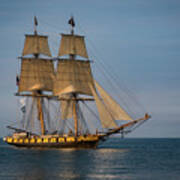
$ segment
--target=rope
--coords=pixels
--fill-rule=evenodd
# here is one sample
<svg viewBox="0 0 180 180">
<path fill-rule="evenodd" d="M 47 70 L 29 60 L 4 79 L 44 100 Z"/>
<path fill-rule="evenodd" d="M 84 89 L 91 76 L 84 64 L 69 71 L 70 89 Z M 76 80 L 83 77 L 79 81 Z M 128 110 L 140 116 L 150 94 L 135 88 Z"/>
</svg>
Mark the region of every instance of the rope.
<svg viewBox="0 0 180 180">
<path fill-rule="evenodd" d="M 108 83 L 115 89 L 113 90 L 117 92 L 116 93 L 121 101 L 124 105 L 128 111 L 129 112 L 135 116 L 135 115 L 137 112 L 137 108 L 134 108 L 138 106 L 139 107 L 144 111 L 145 111 L 145 108 L 137 100 L 134 94 L 126 87 L 127 88 L 120 87 L 120 84 L 122 83 L 119 83 L 117 78 L 115 77 L 118 77 L 115 73 L 111 66 L 111 65 L 108 64 L 108 68 L 106 68 L 106 67 L 94 54 L 94 56 L 96 59 L 97 65 L 104 76 L 105 77 L 108 79 Z M 121 88 L 126 92 L 126 96 L 128 97 L 123 97 L 123 98 L 119 95 L 119 87 L 121 90 Z M 92 41 L 87 38 L 87 39 L 90 43 L 94 49 L 96 52 L 97 50 Z M 81 27 L 79 23 L 78 25 L 83 32 L 85 33 Z M 133 100 L 136 105 L 134 107 L 134 104 L 132 102 Z M 113 84 L 111 80 L 112 80 L 113 78 L 114 84 Z M 129 103 L 131 107 L 132 106 L 130 110 L 129 105 Z M 114 74 L 114 75 L 110 73 L 113 72 Z M 131 101 L 127 100 L 130 99 L 131 99 Z M 128 103 L 128 104 L 126 103 L 127 101 Z M 116 89 L 117 87 L 118 89 Z"/>
<path fill-rule="evenodd" d="M 96 129 L 98 124 L 97 123 L 99 122 L 101 124 L 99 120 L 99 116 L 89 107 L 85 101 L 82 102 L 83 104 L 87 109 L 95 118 L 97 121 L 96 122 L 96 126 L 94 126 L 95 125 L 91 122 L 93 121 L 89 121 L 87 122 L 93 126 L 91 127 L 95 127 L 93 128 Z"/>
<path fill-rule="evenodd" d="M 90 133 L 88 126 L 86 122 L 85 117 L 84 117 L 80 107 L 79 105 L 79 112 L 80 120 L 83 120 L 80 122 L 82 122 L 84 126 L 85 127 L 81 129 L 83 130 L 87 132 L 84 132 L 84 133 L 88 132 L 86 133 Z M 85 129 L 86 130 L 84 130 L 84 129 Z"/>
</svg>

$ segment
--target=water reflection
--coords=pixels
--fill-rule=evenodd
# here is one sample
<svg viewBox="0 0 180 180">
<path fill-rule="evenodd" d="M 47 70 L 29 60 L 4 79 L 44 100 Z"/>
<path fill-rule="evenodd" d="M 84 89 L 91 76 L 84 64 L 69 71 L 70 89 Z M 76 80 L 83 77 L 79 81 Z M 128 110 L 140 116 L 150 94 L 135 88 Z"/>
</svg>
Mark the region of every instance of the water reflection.
<svg viewBox="0 0 180 180">
<path fill-rule="evenodd" d="M 86 149 L 76 150 L 72 149 L 54 150 L 32 150 L 12 148 L 11 146 L 0 146 L 0 179 L 5 180 L 10 180 L 14 179 L 21 180 L 47 180 L 51 179 L 56 180 L 56 179 L 65 180 L 69 179 L 72 180 L 97 180 L 111 179 L 115 180 L 124 179 L 130 180 L 137 179 L 171 179 L 173 173 L 174 180 L 179 178 L 179 171 L 180 163 L 178 156 L 180 152 L 179 149 L 179 140 L 177 141 L 169 139 L 164 140 L 152 139 L 133 139 L 119 140 L 115 139 L 108 144 L 105 144 L 97 149 Z M 168 158 L 169 154 L 173 158 Z"/>
<path fill-rule="evenodd" d="M 9 147 L 9 152 L 7 153 L 11 156 L 10 161 L 13 168 L 8 172 L 9 177 L 15 177 L 19 180 L 20 179 L 37 180 L 56 179 L 68 179 L 72 180 L 77 179 L 119 179 L 121 175 L 121 177 L 125 176 L 127 170 L 124 162 L 128 153 L 129 153 L 129 149 L 112 148 L 102 147 L 98 149 L 53 149 L 49 150 L 49 149 L 44 150 L 40 149 L 20 149 Z"/>
<path fill-rule="evenodd" d="M 101 179 L 108 178 L 113 179 L 120 176 L 116 173 L 119 168 L 123 169 L 123 165 L 118 165 L 114 162 L 117 160 L 117 156 L 122 161 L 124 156 L 129 152 L 125 149 L 110 149 L 106 148 L 104 149 L 100 149 L 93 150 L 89 149 L 79 150 L 72 149 L 54 150 L 33 150 L 21 149 L 23 150 L 16 149 L 16 153 L 14 153 L 13 161 L 15 161 L 16 165 L 11 173 L 11 175 L 20 179 L 26 179 L 35 180 L 37 179 L 42 180 L 50 178 L 57 179 L 92 179 L 96 178 Z M 11 163 L 15 164 L 12 160 Z"/>
</svg>

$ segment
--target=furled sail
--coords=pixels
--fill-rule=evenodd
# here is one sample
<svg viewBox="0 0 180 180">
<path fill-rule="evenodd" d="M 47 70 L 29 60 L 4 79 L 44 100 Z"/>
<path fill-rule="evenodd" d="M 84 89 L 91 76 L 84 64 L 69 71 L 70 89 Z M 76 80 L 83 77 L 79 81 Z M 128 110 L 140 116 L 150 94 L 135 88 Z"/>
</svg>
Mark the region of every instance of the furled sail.
<svg viewBox="0 0 180 180">
<path fill-rule="evenodd" d="M 19 92 L 28 91 L 42 90 L 47 91 L 52 91 L 53 89 L 53 82 L 54 68 L 52 60 L 39 59 L 33 58 L 35 59 L 29 58 L 23 58 L 22 61 L 20 78 L 19 87 Z"/>
<path fill-rule="evenodd" d="M 84 40 L 84 36 L 75 35 L 63 34 L 62 35 L 59 51 L 58 56 L 69 55 L 78 55 L 83 57 L 88 58 L 88 56 Z"/>
<path fill-rule="evenodd" d="M 61 109 L 61 119 L 63 120 L 71 118 L 73 118 L 73 101 L 71 99 L 71 94 L 65 94 L 60 96 L 61 98 L 65 98 L 69 99 L 65 101 L 61 101 L 60 107 Z"/>
<path fill-rule="evenodd" d="M 133 120 L 128 114 L 125 110 L 123 110 L 120 106 L 106 91 L 99 85 L 97 81 L 94 80 L 95 84 L 95 86 L 97 89 L 97 90 L 99 93 L 104 103 L 111 113 L 114 119 L 117 120 Z"/>
<path fill-rule="evenodd" d="M 89 61 L 73 60 L 69 60 L 63 59 L 65 60 L 59 60 L 57 70 L 54 86 L 54 95 L 58 95 L 58 96 L 62 94 L 75 93 L 90 95 L 92 95 L 92 93 L 89 87 L 88 83 L 92 84 L 94 86 L 93 78 L 92 75 L 91 71 L 90 62 Z"/>
<path fill-rule="evenodd" d="M 117 126 L 112 116 L 104 104 L 99 97 L 94 87 L 93 88 L 91 84 L 89 84 L 90 87 L 92 92 L 95 99 L 96 105 L 98 109 L 99 114 L 101 122 L 103 128 L 116 128 Z"/>
<path fill-rule="evenodd" d="M 23 56 L 31 54 L 43 54 L 48 56 L 51 57 L 51 54 L 48 43 L 48 37 L 46 36 L 38 35 L 34 34 L 36 35 L 26 35 L 26 39 L 25 40 L 23 52 L 22 54 Z"/>
</svg>

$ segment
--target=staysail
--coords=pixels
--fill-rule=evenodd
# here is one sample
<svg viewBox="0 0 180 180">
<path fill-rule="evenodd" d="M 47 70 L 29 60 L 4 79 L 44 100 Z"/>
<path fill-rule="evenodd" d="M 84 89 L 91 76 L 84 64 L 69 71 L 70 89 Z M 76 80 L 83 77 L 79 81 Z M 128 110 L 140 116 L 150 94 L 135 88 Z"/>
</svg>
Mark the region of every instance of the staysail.
<svg viewBox="0 0 180 180">
<path fill-rule="evenodd" d="M 40 35 L 34 34 L 36 35 L 24 35 L 26 36 L 24 46 L 23 52 L 22 54 L 23 56 L 31 54 L 43 54 L 47 56 L 51 57 L 51 54 L 48 43 L 48 38 L 49 37 Z"/>
<path fill-rule="evenodd" d="M 19 86 L 18 92 L 29 91 L 33 91 L 37 90 L 52 91 L 53 89 L 53 80 L 54 70 L 53 61 L 51 60 L 42 59 L 38 58 L 39 59 L 33 58 L 22 58 L 21 70 Z"/>
<path fill-rule="evenodd" d="M 58 56 L 69 55 L 78 55 L 83 57 L 88 58 L 88 55 L 86 49 L 84 38 L 84 36 L 75 35 L 71 34 L 62 34 L 62 35 L 59 51 Z"/>
<path fill-rule="evenodd" d="M 108 110 L 101 100 L 96 91 L 94 88 L 90 83 L 89 85 L 90 87 L 93 95 L 95 99 L 96 105 L 98 109 L 99 115 L 101 122 L 103 128 L 113 128 L 117 127 L 117 126 L 112 116 L 109 112 Z"/>
<path fill-rule="evenodd" d="M 128 114 L 110 95 L 100 86 L 98 82 L 94 80 L 95 84 L 95 86 L 101 97 L 104 103 L 111 113 L 114 119 L 117 120 L 133 120 Z"/>
</svg>

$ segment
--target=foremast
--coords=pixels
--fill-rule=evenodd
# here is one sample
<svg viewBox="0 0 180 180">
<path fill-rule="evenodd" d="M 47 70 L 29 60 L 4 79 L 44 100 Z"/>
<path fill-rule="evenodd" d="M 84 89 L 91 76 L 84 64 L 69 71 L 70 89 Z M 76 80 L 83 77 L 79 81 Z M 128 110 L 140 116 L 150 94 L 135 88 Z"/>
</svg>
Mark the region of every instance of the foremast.
<svg viewBox="0 0 180 180">
<path fill-rule="evenodd" d="M 75 101 L 74 99 L 73 104 L 73 116 L 74 122 L 75 134 L 76 138 L 78 135 L 78 122 L 77 109 L 77 103 L 78 103 L 76 99 L 76 94 L 74 94 Z"/>
<path fill-rule="evenodd" d="M 73 102 L 73 109 L 72 113 L 73 111 L 74 126 L 74 133 L 75 137 L 77 137 L 79 133 L 78 130 L 79 132 L 78 127 L 78 121 L 77 108 L 77 104 L 78 102 L 76 98 L 77 98 L 77 93 L 75 92 L 72 94 L 74 99 Z M 71 28 L 71 34 L 73 38 L 74 35 L 74 31 L 75 23 L 73 18 L 72 16 L 68 23 L 70 24 Z M 75 60 L 76 55 L 74 54 L 69 54 L 69 59 L 74 60 Z M 73 47 L 74 49 L 76 48 L 74 47 Z M 74 46 L 74 41 L 73 44 Z"/>
<path fill-rule="evenodd" d="M 93 96 L 99 114 L 99 118 L 101 122 L 102 128 L 106 130 L 105 137 L 115 133 L 120 132 L 124 129 L 132 126 L 138 123 L 146 120 L 151 117 L 147 115 L 143 118 L 135 120 L 112 98 L 98 83 L 93 77 L 91 72 L 90 61 L 88 60 L 80 60 L 76 59 L 77 55 L 82 57 L 88 59 L 88 56 L 83 36 L 75 35 L 74 32 L 74 27 L 75 25 L 73 17 L 68 22 L 71 26 L 71 34 L 62 34 L 61 42 L 60 44 L 58 56 L 63 56 L 67 55 L 70 57 L 67 59 L 59 58 L 56 77 L 56 82 L 54 88 L 54 95 L 59 96 L 60 100 L 64 96 L 69 96 L 73 97 L 72 104 L 68 107 L 73 109 L 71 111 L 61 118 L 65 119 L 73 117 L 74 121 L 74 133 L 77 137 L 79 133 L 78 126 L 78 118 L 77 114 L 78 110 L 78 102 L 77 98 L 81 95 L 86 95 Z M 116 121 L 118 120 L 123 121 L 129 121 L 123 125 L 119 126 Z"/>
<path fill-rule="evenodd" d="M 80 95 L 92 95 L 92 94 L 89 87 L 87 82 L 89 82 L 93 83 L 93 80 L 90 65 L 90 61 L 88 60 L 88 56 L 83 36 L 75 35 L 74 32 L 75 23 L 73 18 L 72 16 L 68 22 L 69 25 L 70 23 L 71 29 L 70 34 L 61 34 L 61 41 L 58 55 L 60 58 L 58 58 L 58 63 L 56 75 L 56 82 L 54 85 L 54 95 L 59 96 L 59 100 L 61 101 L 61 119 L 63 120 L 69 118 L 73 118 L 74 122 L 74 136 L 78 137 L 80 133 L 79 130 L 79 122 L 78 115 L 79 107 L 78 102 L 81 101 L 91 101 L 95 99 L 89 98 L 81 98 Z M 79 60 L 75 57 L 80 56 L 87 59 L 85 60 Z M 67 104 L 66 99 L 70 102 L 67 108 L 65 111 L 64 104 L 68 105 Z M 66 55 L 68 55 L 68 59 L 60 57 Z"/>
</svg>

